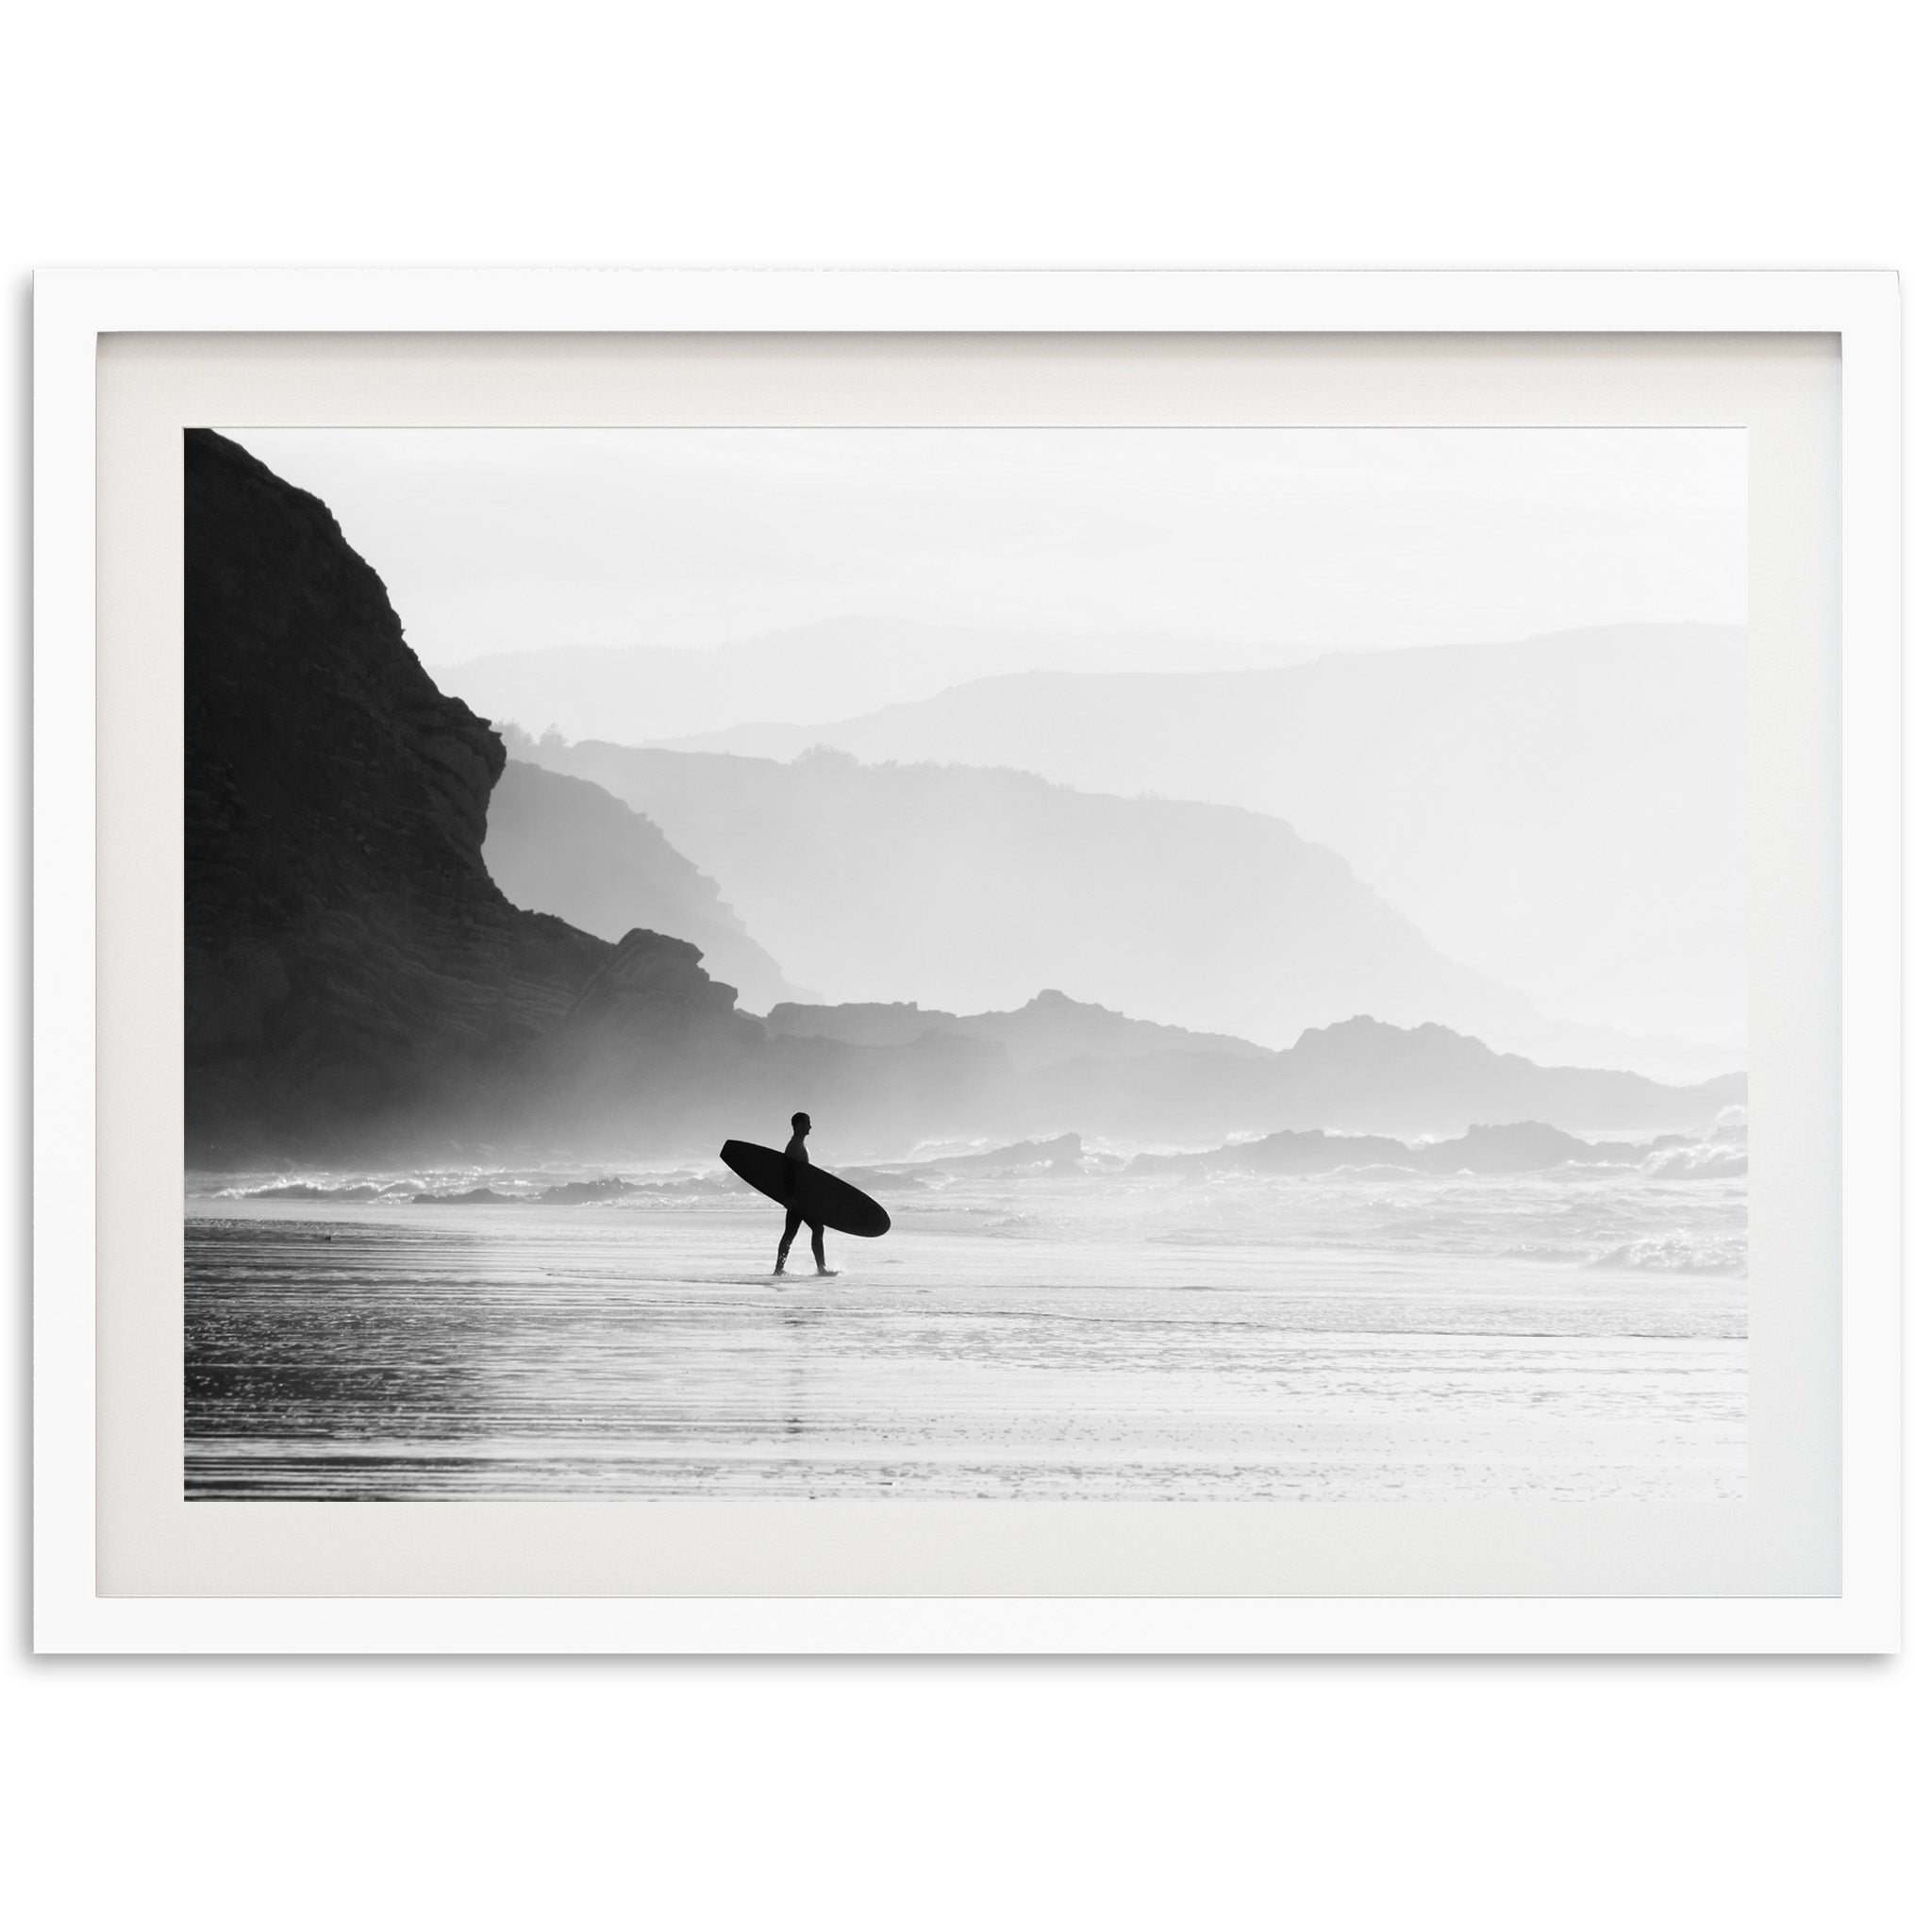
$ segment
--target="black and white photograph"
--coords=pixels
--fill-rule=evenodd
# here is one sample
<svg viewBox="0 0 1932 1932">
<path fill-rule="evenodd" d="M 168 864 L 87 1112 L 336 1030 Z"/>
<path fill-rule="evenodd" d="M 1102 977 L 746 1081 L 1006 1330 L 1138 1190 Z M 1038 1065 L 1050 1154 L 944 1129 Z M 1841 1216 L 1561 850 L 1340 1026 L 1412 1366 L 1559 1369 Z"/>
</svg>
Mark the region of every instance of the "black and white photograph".
<svg viewBox="0 0 1932 1932">
<path fill-rule="evenodd" d="M 10 430 L 12 721 L 13 1106 L 13 1644 L 0 1670 L 11 1924 L 50 1928 L 1091 1932 L 1824 1932 L 1922 1924 L 1931 1627 L 1907 1579 L 1932 1325 L 1902 1319 L 1923 1268 L 1931 1031 L 1910 1019 L 1927 933 L 1932 678 L 1911 675 L 1928 430 L 1924 82 L 1898 4 L 1549 6 L 655 5 L 104 8 L 28 8 L 9 37 Z"/>
<path fill-rule="evenodd" d="M 185 1492 L 189 1500 L 383 1502 L 561 1497 L 1737 1502 L 1747 1499 L 1748 1073 L 1744 771 L 1749 508 L 1744 435 L 1727 427 L 283 428 L 216 425 L 185 432 Z"/>
</svg>

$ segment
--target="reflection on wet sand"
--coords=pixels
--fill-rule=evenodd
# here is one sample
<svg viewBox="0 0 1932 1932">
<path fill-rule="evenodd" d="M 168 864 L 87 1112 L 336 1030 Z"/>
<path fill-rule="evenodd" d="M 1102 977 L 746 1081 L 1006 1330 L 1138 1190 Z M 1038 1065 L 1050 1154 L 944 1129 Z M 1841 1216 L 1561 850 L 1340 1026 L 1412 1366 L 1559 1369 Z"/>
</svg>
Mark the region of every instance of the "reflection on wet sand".
<svg viewBox="0 0 1932 1932">
<path fill-rule="evenodd" d="M 1587 1266 L 1530 1241 L 1515 1255 L 1457 1251 L 1439 1224 L 1473 1208 L 1445 1185 L 1431 1201 L 1432 1250 L 1363 1239 L 1331 1198 L 1259 1191 L 1209 1237 L 1156 1202 L 1041 1190 L 1027 1215 L 998 1217 L 958 1196 L 874 1249 L 848 1243 L 840 1279 L 774 1281 L 748 1263 L 765 1249 L 768 1215 L 730 1203 L 626 1211 L 560 1207 L 386 1208 L 257 1202 L 192 1203 L 188 1223 L 187 1493 L 195 1498 L 420 1499 L 559 1494 L 1391 1498 L 1407 1496 L 1740 1497 L 1745 1475 L 1744 1283 L 1735 1276 Z M 1482 1214 L 1522 1233 L 1526 1209 L 1499 1187 Z"/>
</svg>

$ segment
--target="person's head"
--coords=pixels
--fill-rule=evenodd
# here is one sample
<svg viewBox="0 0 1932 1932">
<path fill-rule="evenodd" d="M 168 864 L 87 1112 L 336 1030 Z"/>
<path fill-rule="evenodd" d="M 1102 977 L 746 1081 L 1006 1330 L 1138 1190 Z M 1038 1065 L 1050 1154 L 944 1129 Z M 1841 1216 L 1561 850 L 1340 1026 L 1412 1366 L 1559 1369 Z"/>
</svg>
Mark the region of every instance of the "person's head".
<svg viewBox="0 0 1932 1932">
<path fill-rule="evenodd" d="M 801 1135 L 808 1135 L 811 1130 L 811 1121 L 807 1113 L 800 1111 L 792 1114 L 791 1124 L 795 1132 Z"/>
</svg>

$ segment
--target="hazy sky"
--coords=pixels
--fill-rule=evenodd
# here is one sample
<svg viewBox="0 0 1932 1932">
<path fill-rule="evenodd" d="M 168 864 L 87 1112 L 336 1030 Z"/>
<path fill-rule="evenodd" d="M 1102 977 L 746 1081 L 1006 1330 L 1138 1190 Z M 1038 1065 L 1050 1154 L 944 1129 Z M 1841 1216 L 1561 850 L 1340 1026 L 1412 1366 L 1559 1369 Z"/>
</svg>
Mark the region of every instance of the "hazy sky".
<svg viewBox="0 0 1932 1932">
<path fill-rule="evenodd" d="M 1744 433 L 1721 429 L 326 429 L 227 430 L 281 475 L 321 496 L 388 586 L 411 644 L 431 666 L 506 650 L 571 643 L 708 645 L 848 614 L 1034 630 L 1162 632 L 1241 643 L 1260 662 L 1322 650 L 1505 639 L 1637 620 L 1745 621 L 1746 503 Z"/>
</svg>

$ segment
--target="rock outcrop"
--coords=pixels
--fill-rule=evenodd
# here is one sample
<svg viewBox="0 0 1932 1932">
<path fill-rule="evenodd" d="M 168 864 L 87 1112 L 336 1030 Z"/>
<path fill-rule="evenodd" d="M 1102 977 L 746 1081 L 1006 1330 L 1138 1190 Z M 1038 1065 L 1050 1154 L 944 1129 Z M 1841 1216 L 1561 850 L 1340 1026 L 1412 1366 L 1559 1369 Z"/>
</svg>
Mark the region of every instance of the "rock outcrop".
<svg viewBox="0 0 1932 1932">
<path fill-rule="evenodd" d="M 1404 1029 L 1359 1013 L 1347 1021 L 1306 1032 L 1279 1059 L 1287 1106 L 1282 1120 L 1295 1125 L 1432 1132 L 1481 1122 L 1535 1120 L 1571 1128 L 1616 1130 L 1693 1127 L 1747 1100 L 1747 1077 L 1740 1072 L 1683 1085 L 1659 1082 L 1632 1072 L 1588 1067 L 1543 1065 L 1515 1054 L 1498 1053 L 1482 1041 L 1433 1023 Z"/>
<path fill-rule="evenodd" d="M 997 1041 L 1023 1073 L 1085 1057 L 1105 1060 L 1129 1059 L 1158 1053 L 1224 1054 L 1241 1058 L 1267 1060 L 1273 1058 L 1268 1049 L 1234 1036 L 1202 1033 L 1131 1018 L 1093 1003 L 1076 1001 L 1050 988 L 1012 1011 L 958 1015 L 910 1003 L 778 1004 L 764 1018 L 770 1034 L 841 1040 L 853 1044 L 886 1045 L 907 1043 L 932 1030 Z"/>
<path fill-rule="evenodd" d="M 1742 1073 L 1691 1085 L 1673 1085 L 1619 1070 L 1540 1065 L 1439 1024 L 1402 1028 L 1362 1016 L 1306 1032 L 1293 1046 L 1275 1053 L 1239 1039 L 1158 1026 L 1046 991 L 1014 1011 L 959 1015 L 907 1004 L 780 1005 L 762 1023 L 774 1040 L 840 1041 L 877 1049 L 974 1040 L 1004 1050 L 1020 1077 L 987 1097 L 995 1109 L 977 1131 L 1038 1132 L 1070 1121 L 1091 1133 L 1171 1142 L 1216 1133 L 1324 1127 L 1411 1134 L 1453 1132 L 1486 1121 L 1535 1119 L 1583 1131 L 1696 1127 L 1747 1099 Z"/>
</svg>

